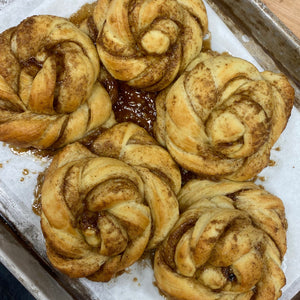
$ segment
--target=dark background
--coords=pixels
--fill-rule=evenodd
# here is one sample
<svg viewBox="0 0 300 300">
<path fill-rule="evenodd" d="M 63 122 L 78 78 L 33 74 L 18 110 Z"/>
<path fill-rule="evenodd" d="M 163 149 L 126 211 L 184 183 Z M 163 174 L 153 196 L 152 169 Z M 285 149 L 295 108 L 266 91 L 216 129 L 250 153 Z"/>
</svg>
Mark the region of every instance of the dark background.
<svg viewBox="0 0 300 300">
<path fill-rule="evenodd" d="M 3 300 L 33 300 L 35 299 L 13 275 L 6 269 L 4 265 L 0 264 L 0 299 Z"/>
</svg>

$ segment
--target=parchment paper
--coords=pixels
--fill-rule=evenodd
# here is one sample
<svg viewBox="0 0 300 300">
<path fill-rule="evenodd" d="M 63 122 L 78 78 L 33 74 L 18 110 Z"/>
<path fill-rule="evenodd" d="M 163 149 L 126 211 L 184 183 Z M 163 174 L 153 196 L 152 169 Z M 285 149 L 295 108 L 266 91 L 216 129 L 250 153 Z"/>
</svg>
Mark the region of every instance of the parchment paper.
<svg viewBox="0 0 300 300">
<path fill-rule="evenodd" d="M 300 113 L 294 106 L 291 117 L 285 130 L 273 148 L 270 156 L 275 166 L 269 166 L 261 172 L 256 183 L 264 186 L 266 190 L 281 198 L 284 202 L 289 226 L 287 234 L 288 248 L 282 265 L 287 281 L 281 299 L 290 299 L 300 288 L 300 262 L 298 249 L 300 241 L 300 205 L 299 201 L 300 189 Z M 48 158 L 38 158 L 29 152 L 19 153 L 14 153 L 13 149 L 6 144 L 0 143 L 0 210 L 27 239 L 42 258 L 46 258 L 44 242 L 40 227 L 39 217 L 32 212 L 32 204 L 34 200 L 34 192 L 38 174 L 48 166 L 50 162 Z M 131 267 L 125 273 L 107 283 L 97 283 L 82 279 L 74 280 L 74 284 L 80 282 L 85 288 L 91 299 L 111 300 L 126 299 L 163 299 L 154 283 L 154 278 L 150 258 L 145 258 Z M 26 17 L 35 14 L 51 14 L 66 17 L 77 11 L 85 3 L 94 1 L 78 0 L 67 1 L 57 0 L 0 0 L 0 32 L 17 24 Z M 263 70 L 254 59 L 210 7 L 206 4 L 208 15 L 212 49 L 221 52 L 226 51 L 233 55 L 246 59 L 255 65 L 261 71 Z"/>
</svg>

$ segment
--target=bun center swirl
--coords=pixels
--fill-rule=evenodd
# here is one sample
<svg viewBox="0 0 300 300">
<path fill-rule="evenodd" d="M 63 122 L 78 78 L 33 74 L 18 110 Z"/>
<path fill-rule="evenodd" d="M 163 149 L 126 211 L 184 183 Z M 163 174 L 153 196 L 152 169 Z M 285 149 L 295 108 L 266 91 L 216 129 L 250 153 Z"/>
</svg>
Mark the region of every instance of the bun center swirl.
<svg viewBox="0 0 300 300">
<path fill-rule="evenodd" d="M 100 58 L 106 68 L 114 78 L 124 81 L 129 85 L 151 91 L 161 90 L 171 83 L 174 79 L 200 51 L 202 47 L 202 39 L 207 31 L 207 19 L 205 7 L 202 1 L 193 1 L 157 0 L 146 1 L 114 0 L 112 1 L 98 1 L 94 11 L 94 21 L 98 30 L 97 47 Z"/>
</svg>

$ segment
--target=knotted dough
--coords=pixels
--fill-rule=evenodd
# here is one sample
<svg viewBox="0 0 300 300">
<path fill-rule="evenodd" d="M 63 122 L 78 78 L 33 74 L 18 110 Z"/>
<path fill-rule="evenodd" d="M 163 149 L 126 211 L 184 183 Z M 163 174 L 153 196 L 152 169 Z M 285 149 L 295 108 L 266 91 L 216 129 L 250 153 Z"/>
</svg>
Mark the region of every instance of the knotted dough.
<svg viewBox="0 0 300 300">
<path fill-rule="evenodd" d="M 166 147 L 177 163 L 186 169 L 200 175 L 243 181 L 254 177 L 269 163 L 270 150 L 279 137 L 286 125 L 293 107 L 294 91 L 284 74 L 276 74 L 269 71 L 259 72 L 254 65 L 240 58 L 207 52 L 199 55 L 188 67 L 182 76 L 170 87 L 160 93 L 156 100 L 157 116 L 157 121 L 155 125 L 155 135 L 158 141 Z"/>
<path fill-rule="evenodd" d="M 92 152 L 78 142 L 68 145 L 56 155 L 47 171 L 41 193 L 42 203 L 41 226 L 45 238 L 48 257 L 53 265 L 58 269 L 71 277 L 87 277 L 92 280 L 99 281 L 107 281 L 139 259 L 146 249 L 151 249 L 157 246 L 167 235 L 179 217 L 179 210 L 176 195 L 179 191 L 181 182 L 179 170 L 167 152 L 155 143 L 145 130 L 133 124 L 125 123 L 114 126 L 108 130 L 95 141 Z"/>
<path fill-rule="evenodd" d="M 110 99 L 107 93 L 97 80 L 100 68 L 100 63 L 96 48 L 90 38 L 70 22 L 63 18 L 49 15 L 41 15 L 27 18 L 16 27 L 8 29 L 0 35 L 0 140 L 21 147 L 50 148 L 58 148 L 83 137 L 101 125 L 108 127 L 114 122 Z"/>
<path fill-rule="evenodd" d="M 98 32 L 96 43 L 101 61 L 114 78 L 124 81 L 131 86 L 151 91 L 161 90 L 172 82 L 176 76 L 184 70 L 187 64 L 201 52 L 203 36 L 207 33 L 207 19 L 206 10 L 202 0 L 186 0 L 182 1 L 172 0 L 150 0 L 146 1 L 118 0 L 98 0 L 93 15 L 94 22 Z"/>
<path fill-rule="evenodd" d="M 285 284 L 285 277 L 280 265 L 286 250 L 286 233 L 287 225 L 283 203 L 280 199 L 250 182 L 234 182 L 226 181 L 214 182 L 206 180 L 192 180 L 183 187 L 178 196 L 181 214 L 179 219 L 165 241 L 155 254 L 154 273 L 158 287 L 166 294 L 175 298 L 188 300 L 197 299 L 254 299 L 269 300 L 278 299 L 281 295 L 281 289 Z"/>
</svg>

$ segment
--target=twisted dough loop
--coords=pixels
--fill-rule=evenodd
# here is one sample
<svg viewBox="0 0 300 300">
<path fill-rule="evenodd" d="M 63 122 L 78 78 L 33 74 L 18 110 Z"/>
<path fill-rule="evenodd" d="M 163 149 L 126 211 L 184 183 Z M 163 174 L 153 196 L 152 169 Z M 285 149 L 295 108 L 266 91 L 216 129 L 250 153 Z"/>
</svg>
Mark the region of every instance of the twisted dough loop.
<svg viewBox="0 0 300 300">
<path fill-rule="evenodd" d="M 42 190 L 42 204 L 41 225 L 45 237 L 48 257 L 54 266 L 71 277 L 87 277 L 92 280 L 99 281 L 108 281 L 119 272 L 130 266 L 140 258 L 146 248 L 156 247 L 165 237 L 178 219 L 179 211 L 177 199 L 175 193 L 180 189 L 180 174 L 171 158 L 165 150 L 152 143 L 151 139 L 144 130 L 133 124 L 119 124 L 107 131 L 114 141 L 124 135 L 127 143 L 140 149 L 122 150 L 125 156 L 120 155 L 120 159 L 109 157 L 104 157 L 105 153 L 101 153 L 101 143 L 106 143 L 106 137 L 99 136 L 95 143 L 94 148 L 99 156 L 91 152 L 85 147 L 78 143 L 68 145 L 56 155 L 47 171 Z M 158 169 L 155 162 L 151 165 L 151 159 L 146 157 L 149 153 L 147 148 L 152 146 L 155 160 L 166 163 Z M 139 166 L 131 164 L 136 159 L 142 162 Z M 175 169 L 163 171 L 166 166 Z M 139 153 L 144 146 L 144 154 Z M 174 180 L 168 177 L 175 174 Z M 124 143 L 123 147 L 131 148 Z"/>
<path fill-rule="evenodd" d="M 141 177 L 145 185 L 145 200 L 151 209 L 151 214 L 153 222 L 152 235 L 148 245 L 148 249 L 155 248 L 166 236 L 178 218 L 179 213 L 177 200 L 176 196 L 180 189 L 181 185 L 181 176 L 177 166 L 167 151 L 157 144 L 157 142 L 142 128 L 132 123 L 121 123 L 116 125 L 99 136 L 92 145 L 93 151 L 100 156 L 106 156 L 118 159 L 132 166 L 138 173 Z"/>
<path fill-rule="evenodd" d="M 161 90 L 170 84 L 176 76 L 184 70 L 187 65 L 201 50 L 203 37 L 207 31 L 207 17 L 205 7 L 201 0 L 186 0 L 182 1 L 166 0 L 133 1 L 129 0 L 99 0 L 94 11 L 94 21 L 98 30 L 97 49 L 101 60 L 111 75 L 117 79 L 124 81 L 129 85 L 151 91 Z"/>
<path fill-rule="evenodd" d="M 99 70 L 99 58 L 95 47 L 89 37 L 64 18 L 52 16 L 34 16 L 26 19 L 16 27 L 8 30 L 1 34 L 0 41 L 0 140 L 23 147 L 46 148 L 50 147 L 57 148 L 81 138 L 94 129 L 113 119 L 110 99 L 106 91 L 97 81 Z"/>
<path fill-rule="evenodd" d="M 155 126 L 155 134 L 158 141 L 167 147 L 174 159 L 183 167 L 198 174 L 241 181 L 249 179 L 256 175 L 268 164 L 271 149 L 285 127 L 293 105 L 294 91 L 284 75 L 266 71 L 261 73 L 250 63 L 242 59 L 225 55 L 216 55 L 212 53 L 203 53 L 189 65 L 185 73 L 168 89 L 160 93 L 156 101 L 157 113 L 157 122 Z"/>
<path fill-rule="evenodd" d="M 287 226 L 283 204 L 281 200 L 250 182 L 233 182 L 227 181 L 213 182 L 205 180 L 192 180 L 183 187 L 178 196 L 182 214 L 167 238 L 155 255 L 154 272 L 159 288 L 168 295 L 181 299 L 276 299 L 280 297 L 282 288 L 285 283 L 285 278 L 280 266 L 286 250 L 286 232 Z"/>
<path fill-rule="evenodd" d="M 91 280 L 107 281 L 116 273 L 131 265 L 142 255 L 149 239 L 151 223 L 149 210 L 142 202 L 144 190 L 142 182 L 137 173 L 124 163 L 110 158 L 99 158 L 84 147 L 76 143 L 67 146 L 55 158 L 49 169 L 42 188 L 42 206 L 41 225 L 46 240 L 47 252 L 49 258 L 53 265 L 61 271 L 72 277 L 82 277 L 89 276 Z"/>
</svg>

